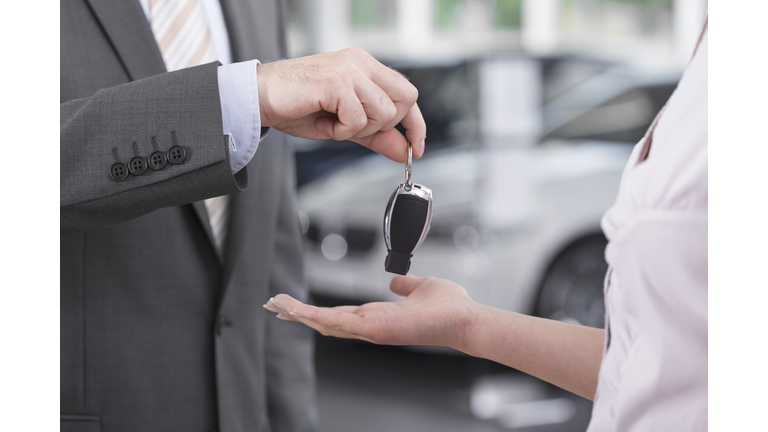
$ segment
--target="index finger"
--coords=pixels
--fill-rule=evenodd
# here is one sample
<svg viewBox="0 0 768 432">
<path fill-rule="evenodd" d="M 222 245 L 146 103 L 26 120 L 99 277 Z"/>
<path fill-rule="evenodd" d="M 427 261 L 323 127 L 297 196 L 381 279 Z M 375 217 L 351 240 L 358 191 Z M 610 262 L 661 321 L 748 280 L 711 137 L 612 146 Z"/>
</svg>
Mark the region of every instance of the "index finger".
<svg viewBox="0 0 768 432">
<path fill-rule="evenodd" d="M 406 162 L 407 158 L 407 142 L 411 141 L 413 152 L 413 157 L 418 158 L 422 157 L 425 150 L 426 125 L 417 104 L 414 104 L 403 119 L 401 123 L 406 130 L 406 138 L 396 129 L 390 129 L 386 131 L 380 131 L 365 137 L 352 137 L 350 140 L 366 147 L 392 160 L 402 163 Z"/>
<path fill-rule="evenodd" d="M 287 313 L 295 318 L 305 318 L 323 326 L 355 334 L 362 322 L 363 318 L 355 314 L 359 306 L 342 306 L 331 308 L 318 307 L 305 304 L 286 294 L 279 294 L 273 298 L 274 302 Z"/>
<path fill-rule="evenodd" d="M 426 124 L 418 106 L 415 102 L 414 104 L 401 121 L 402 126 L 406 129 L 406 137 L 413 147 L 413 156 L 416 158 L 421 158 L 425 150 L 426 128 Z"/>
<path fill-rule="evenodd" d="M 363 62 L 361 68 L 375 84 L 385 91 L 390 98 L 395 103 L 404 103 L 410 105 L 416 102 L 418 95 L 418 91 L 405 75 L 393 68 L 387 67 L 369 55 L 369 60 Z"/>
</svg>

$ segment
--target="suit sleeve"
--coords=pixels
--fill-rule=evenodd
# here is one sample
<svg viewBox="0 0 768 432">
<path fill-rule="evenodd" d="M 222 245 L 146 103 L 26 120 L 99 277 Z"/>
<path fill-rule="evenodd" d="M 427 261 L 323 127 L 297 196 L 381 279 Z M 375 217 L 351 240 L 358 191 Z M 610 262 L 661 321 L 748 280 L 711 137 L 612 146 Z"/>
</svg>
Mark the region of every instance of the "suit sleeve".
<svg viewBox="0 0 768 432">
<path fill-rule="evenodd" d="M 318 430 L 318 418 L 315 403 L 316 394 L 314 364 L 314 341 L 312 332 L 309 328 L 294 322 L 283 321 L 273 318 L 267 320 L 266 339 L 267 389 L 270 423 L 272 432 L 309 432 Z M 287 169 L 277 218 L 278 222 L 270 283 L 270 298 L 282 292 L 307 303 L 309 295 L 304 276 L 302 241 L 295 198 L 294 171 L 295 167 L 292 152 L 283 152 L 290 158 L 284 165 Z"/>
<path fill-rule="evenodd" d="M 162 74 L 99 91 L 92 96 L 60 104 L 60 233 L 64 236 L 129 220 L 161 208 L 185 204 L 242 190 L 247 186 L 246 169 L 232 175 L 227 147 L 227 137 L 223 135 L 221 106 L 217 77 L 218 62 Z"/>
</svg>

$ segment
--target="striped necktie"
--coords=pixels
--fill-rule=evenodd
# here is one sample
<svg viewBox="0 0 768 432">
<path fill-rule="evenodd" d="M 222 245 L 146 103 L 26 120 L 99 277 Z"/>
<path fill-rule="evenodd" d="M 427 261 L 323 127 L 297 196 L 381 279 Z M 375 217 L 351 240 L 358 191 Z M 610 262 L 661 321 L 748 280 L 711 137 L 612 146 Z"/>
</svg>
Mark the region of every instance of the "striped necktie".
<svg viewBox="0 0 768 432">
<path fill-rule="evenodd" d="M 202 5 L 199 0 L 151 0 L 150 6 L 151 16 L 151 27 L 168 71 L 172 71 L 211 62 L 216 59 L 210 33 Z M 227 234 L 227 227 L 229 208 L 229 196 L 223 196 L 204 200 L 207 210 L 217 252 L 222 260 Z"/>
</svg>

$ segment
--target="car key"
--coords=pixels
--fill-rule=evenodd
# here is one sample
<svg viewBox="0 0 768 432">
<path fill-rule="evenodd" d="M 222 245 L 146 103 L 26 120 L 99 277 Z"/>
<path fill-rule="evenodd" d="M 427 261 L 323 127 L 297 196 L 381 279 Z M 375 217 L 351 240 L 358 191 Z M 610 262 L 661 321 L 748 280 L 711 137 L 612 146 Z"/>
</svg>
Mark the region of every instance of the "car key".
<svg viewBox="0 0 768 432">
<path fill-rule="evenodd" d="M 408 157 L 405 169 L 405 182 L 399 184 L 391 196 L 386 207 L 384 219 L 384 237 L 388 253 L 385 262 L 385 271 L 404 275 L 408 273 L 411 258 L 425 238 L 431 226 L 432 214 L 432 191 L 423 185 L 411 183 L 412 148 L 409 142 L 408 147 Z"/>
</svg>

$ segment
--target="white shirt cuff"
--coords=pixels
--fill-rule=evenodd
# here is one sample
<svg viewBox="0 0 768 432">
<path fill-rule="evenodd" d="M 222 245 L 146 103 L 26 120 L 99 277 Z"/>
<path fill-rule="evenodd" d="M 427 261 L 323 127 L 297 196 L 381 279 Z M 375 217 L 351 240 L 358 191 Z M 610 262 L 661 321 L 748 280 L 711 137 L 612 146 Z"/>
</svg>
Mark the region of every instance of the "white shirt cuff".
<svg viewBox="0 0 768 432">
<path fill-rule="evenodd" d="M 249 61 L 220 66 L 218 70 L 218 78 L 223 126 L 223 133 L 229 136 L 229 152 L 231 168 L 233 174 L 239 171 L 251 160 L 257 149 L 260 141 L 266 134 L 261 129 L 257 80 L 257 65 L 261 63 L 257 60 Z"/>
</svg>

